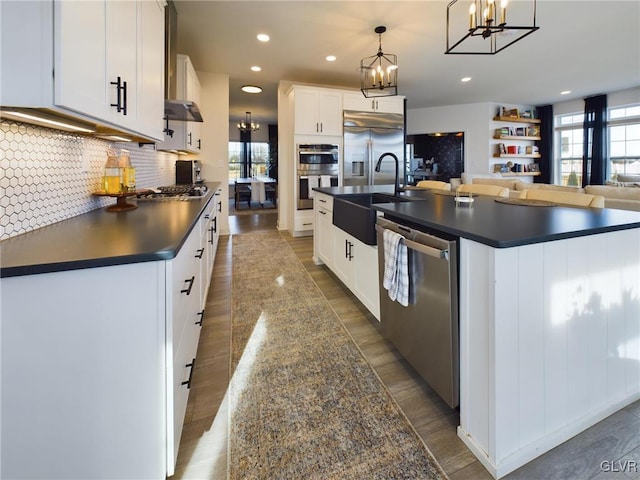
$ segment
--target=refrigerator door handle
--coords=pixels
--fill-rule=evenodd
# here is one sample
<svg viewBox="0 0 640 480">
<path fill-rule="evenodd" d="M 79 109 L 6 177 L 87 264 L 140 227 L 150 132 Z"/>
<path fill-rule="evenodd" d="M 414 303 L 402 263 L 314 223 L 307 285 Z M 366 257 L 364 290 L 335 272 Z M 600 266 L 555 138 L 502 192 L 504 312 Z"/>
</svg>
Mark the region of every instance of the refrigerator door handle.
<svg viewBox="0 0 640 480">
<path fill-rule="evenodd" d="M 366 151 L 367 181 L 368 185 L 373 185 L 373 162 L 372 158 L 373 152 L 372 140 L 368 139 L 366 142 L 367 148 L 366 146 Z"/>
</svg>

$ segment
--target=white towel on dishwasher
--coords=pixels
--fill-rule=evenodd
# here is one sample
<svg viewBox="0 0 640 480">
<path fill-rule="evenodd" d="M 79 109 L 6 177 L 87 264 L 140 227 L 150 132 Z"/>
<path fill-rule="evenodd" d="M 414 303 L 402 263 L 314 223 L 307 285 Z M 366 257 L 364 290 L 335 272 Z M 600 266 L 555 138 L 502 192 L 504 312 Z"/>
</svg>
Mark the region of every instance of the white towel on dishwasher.
<svg viewBox="0 0 640 480">
<path fill-rule="evenodd" d="M 407 247 L 403 243 L 404 237 L 398 233 L 385 229 L 383 233 L 384 263 L 383 287 L 388 291 L 389 298 L 394 301 L 398 301 L 402 306 L 408 306 L 409 302 L 409 287 L 408 258 Z"/>
<path fill-rule="evenodd" d="M 256 180 L 251 180 L 251 201 L 261 203 L 259 204 L 264 204 L 266 199 L 264 184 L 264 182 Z"/>
<path fill-rule="evenodd" d="M 331 187 L 331 176 L 329 175 L 321 175 L 320 180 L 320 187 L 324 188 L 329 187 Z"/>
<path fill-rule="evenodd" d="M 320 178 L 318 175 L 310 175 L 307 177 L 308 185 L 308 198 L 311 199 L 313 198 L 313 188 L 317 188 L 319 186 L 319 182 Z"/>
</svg>

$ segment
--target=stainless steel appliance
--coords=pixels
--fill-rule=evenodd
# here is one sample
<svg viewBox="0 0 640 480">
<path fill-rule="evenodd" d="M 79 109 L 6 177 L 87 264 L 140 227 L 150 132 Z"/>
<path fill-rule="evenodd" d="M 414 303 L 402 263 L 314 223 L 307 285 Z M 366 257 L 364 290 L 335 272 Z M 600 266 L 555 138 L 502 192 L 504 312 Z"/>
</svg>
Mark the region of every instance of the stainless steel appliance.
<svg viewBox="0 0 640 480">
<path fill-rule="evenodd" d="M 343 121 L 344 121 L 343 180 L 344 186 L 357 185 L 369 185 L 394 184 L 395 176 L 395 163 L 388 160 L 382 163 L 380 173 L 373 172 L 375 163 L 383 153 L 392 152 L 400 161 L 399 179 L 404 179 L 404 118 L 402 114 L 350 111 L 344 111 Z"/>
<path fill-rule="evenodd" d="M 176 185 L 190 185 L 200 183 L 202 182 L 201 173 L 201 162 L 197 160 L 191 160 L 187 161 L 179 160 L 175 162 L 176 174 Z"/>
<path fill-rule="evenodd" d="M 334 144 L 298 144 L 296 149 L 297 191 L 297 198 L 296 205 L 298 210 L 313 209 L 313 188 L 324 186 L 339 186 L 339 146 Z"/>
<path fill-rule="evenodd" d="M 163 186 L 151 189 L 141 191 L 137 196 L 138 200 L 173 201 L 177 200 L 181 201 L 185 201 L 193 199 L 197 199 L 205 195 L 208 190 L 207 186 L 204 184 L 181 184 L 177 185 Z"/>
<path fill-rule="evenodd" d="M 380 275 L 380 317 L 384 336 L 391 341 L 403 356 L 448 405 L 454 408 L 459 405 L 459 338 L 457 256 L 457 239 L 437 237 L 380 217 L 376 223 Z M 382 286 L 384 271 L 384 250 L 383 233 L 385 229 L 401 234 L 408 249 L 409 293 L 409 305 L 405 307 L 389 298 L 387 290 Z"/>
</svg>

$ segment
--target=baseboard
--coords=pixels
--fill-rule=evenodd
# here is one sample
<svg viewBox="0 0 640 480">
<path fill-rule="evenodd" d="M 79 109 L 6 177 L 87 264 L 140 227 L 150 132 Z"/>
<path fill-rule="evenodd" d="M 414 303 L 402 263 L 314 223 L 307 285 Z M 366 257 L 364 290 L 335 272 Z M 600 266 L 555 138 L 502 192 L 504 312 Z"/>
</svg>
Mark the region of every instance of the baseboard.
<svg viewBox="0 0 640 480">
<path fill-rule="evenodd" d="M 460 425 L 457 429 L 458 436 L 495 479 L 501 478 L 551 450 L 562 443 L 581 433 L 611 415 L 640 399 L 640 393 L 635 393 L 612 405 L 607 406 L 582 417 L 554 432 L 546 435 L 542 438 L 523 447 L 499 461 L 496 465 L 483 448 L 475 443 L 472 436 L 468 435 Z"/>
</svg>

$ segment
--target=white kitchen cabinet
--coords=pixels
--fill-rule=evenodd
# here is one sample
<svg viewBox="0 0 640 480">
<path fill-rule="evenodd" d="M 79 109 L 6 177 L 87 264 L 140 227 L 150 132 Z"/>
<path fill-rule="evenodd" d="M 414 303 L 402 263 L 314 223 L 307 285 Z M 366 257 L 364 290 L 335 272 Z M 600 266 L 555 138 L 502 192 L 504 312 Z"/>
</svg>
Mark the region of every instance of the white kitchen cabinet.
<svg viewBox="0 0 640 480">
<path fill-rule="evenodd" d="M 368 111 L 372 112 L 404 114 L 404 96 L 396 96 L 372 98 L 367 98 L 363 96 L 361 92 L 345 92 L 343 95 L 343 110 Z"/>
<path fill-rule="evenodd" d="M 309 235 L 313 234 L 314 224 L 314 210 L 307 209 L 303 210 L 295 210 L 294 215 L 294 227 L 293 236 L 302 236 Z"/>
<path fill-rule="evenodd" d="M 168 427 L 167 438 L 169 447 L 167 454 L 167 470 L 172 474 L 177 456 L 189 393 L 192 372 L 193 372 L 199 336 L 202 323 L 202 306 L 201 297 L 202 285 L 207 282 L 202 275 L 202 266 L 206 261 L 201 249 L 201 232 L 199 228 L 194 228 L 175 258 L 167 263 L 167 299 L 168 325 L 172 325 L 172 336 L 167 335 L 167 341 L 172 344 L 172 372 L 166 376 L 172 385 L 169 397 L 169 404 L 173 400 L 173 406 L 167 409 L 167 423 Z"/>
<path fill-rule="evenodd" d="M 156 147 L 160 150 L 170 150 L 181 151 L 191 153 L 200 153 L 202 148 L 202 122 L 184 121 L 178 121 L 174 120 L 168 122 L 169 128 L 173 133 L 171 135 L 165 134 L 165 140 Z M 176 95 L 178 100 L 194 101 L 199 107 L 201 102 L 201 87 L 194 68 L 189 57 L 185 55 L 178 54 L 176 65 Z"/>
<path fill-rule="evenodd" d="M 293 86 L 294 100 L 294 133 L 297 135 L 306 134 L 315 135 L 338 136 L 342 136 L 342 92 L 339 90 L 299 86 Z"/>
<path fill-rule="evenodd" d="M 200 250 L 202 251 L 203 261 L 201 264 L 201 273 L 204 280 L 202 284 L 201 295 L 201 307 L 203 312 L 210 285 L 211 273 L 213 268 L 219 237 L 219 216 L 222 209 L 221 191 L 219 188 L 215 193 L 205 209 L 200 221 L 201 235 L 201 241 Z"/>
<path fill-rule="evenodd" d="M 314 210 L 315 214 L 314 225 L 314 262 L 317 264 L 324 264 L 331 268 L 333 267 L 333 222 L 332 224 L 333 197 L 319 192 L 314 192 Z"/>
<path fill-rule="evenodd" d="M 3 106 L 47 109 L 116 130 L 151 139 L 162 139 L 162 115 L 164 88 L 164 6 L 143 0 L 79 2 L 49 0 L 36 2 L 7 2 L 3 4 L 1 74 Z M 17 40 L 20 47 L 14 48 Z"/>
<path fill-rule="evenodd" d="M 138 50 L 138 79 L 136 92 L 137 104 L 137 116 L 138 130 L 153 139 L 162 139 L 164 126 L 163 122 L 164 112 L 164 85 L 165 81 L 164 68 L 164 38 L 165 32 L 164 5 L 161 1 L 138 1 L 138 29 L 139 33 L 137 46 Z M 159 76 L 158 72 L 163 72 Z"/>
<path fill-rule="evenodd" d="M 378 263 L 377 246 L 369 246 L 337 227 L 333 226 L 333 266 L 332 270 L 338 277 L 356 296 L 371 313 L 379 320 L 380 316 L 378 276 Z"/>
<path fill-rule="evenodd" d="M 209 280 L 210 270 L 202 277 L 201 230 L 196 224 L 174 259 L 4 278 L 0 279 L 2 331 L 1 345 L 3 372 L 1 379 L 2 401 L 2 444 L 0 478 L 136 478 L 163 479 L 173 474 L 186 408 L 202 320 L 201 289 Z"/>
</svg>

